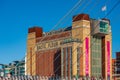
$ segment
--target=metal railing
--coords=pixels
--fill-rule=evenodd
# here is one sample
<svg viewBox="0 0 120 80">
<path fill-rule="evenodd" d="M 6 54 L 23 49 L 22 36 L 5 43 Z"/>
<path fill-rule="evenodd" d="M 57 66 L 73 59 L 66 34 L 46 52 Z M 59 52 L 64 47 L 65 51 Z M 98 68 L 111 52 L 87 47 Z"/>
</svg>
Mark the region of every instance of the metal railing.
<svg viewBox="0 0 120 80">
<path fill-rule="evenodd" d="M 69 78 L 71 77 L 66 77 L 62 78 L 58 76 L 48 76 L 50 77 L 46 76 L 12 76 L 8 77 L 0 77 L 0 80 L 106 80 L 100 77 L 82 77 L 76 78 L 78 77 Z"/>
</svg>

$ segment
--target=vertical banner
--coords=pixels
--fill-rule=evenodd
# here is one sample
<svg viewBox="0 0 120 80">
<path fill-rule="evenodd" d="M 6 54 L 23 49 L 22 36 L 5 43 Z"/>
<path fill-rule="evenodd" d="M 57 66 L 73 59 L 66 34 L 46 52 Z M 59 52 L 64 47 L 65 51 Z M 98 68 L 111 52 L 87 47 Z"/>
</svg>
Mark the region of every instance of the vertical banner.
<svg viewBox="0 0 120 80">
<path fill-rule="evenodd" d="M 109 78 L 110 74 L 110 41 L 107 41 L 107 75 Z"/>
<path fill-rule="evenodd" d="M 85 72 L 86 76 L 89 76 L 89 38 L 87 36 L 85 39 L 85 50 L 86 48 L 85 55 Z"/>
</svg>

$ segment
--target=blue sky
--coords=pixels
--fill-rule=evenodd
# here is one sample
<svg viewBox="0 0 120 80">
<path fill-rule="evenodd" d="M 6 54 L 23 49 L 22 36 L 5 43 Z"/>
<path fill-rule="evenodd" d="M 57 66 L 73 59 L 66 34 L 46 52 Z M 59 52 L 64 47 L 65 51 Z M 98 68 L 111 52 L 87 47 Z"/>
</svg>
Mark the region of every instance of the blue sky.
<svg viewBox="0 0 120 80">
<path fill-rule="evenodd" d="M 24 57 L 26 52 L 26 48 L 27 36 L 28 28 L 36 25 L 39 26 L 43 27 L 44 31 L 48 31 L 51 30 L 54 25 L 71 9 L 79 0 L 0 0 L 0 63 L 4 63 L 5 64 L 15 60 L 19 60 L 23 58 Z M 71 24 L 71 19 L 73 15 L 80 13 L 85 13 L 89 14 L 91 18 L 95 18 L 97 19 L 102 18 L 105 16 L 105 12 L 102 12 L 101 10 L 102 6 L 106 5 L 107 6 L 107 10 L 106 13 L 109 12 L 109 11 L 118 0 L 88 0 L 82 0 L 85 1 L 82 5 L 68 17 L 68 21 L 66 18 L 63 22 L 65 22 L 65 23 L 58 26 L 58 28 L 59 28 L 72 25 Z M 119 21 L 120 15 L 120 5 L 118 5 L 107 18 L 109 18 L 111 22 L 112 29 L 113 43 L 112 41 L 113 49 L 113 57 L 115 57 L 115 53 L 116 51 L 120 51 L 120 35 L 119 37 L 120 31 L 120 25 Z M 88 3 L 88 4 L 85 8 L 84 6 Z M 95 6 L 93 5 L 99 3 Z M 92 7 L 93 6 L 93 9 Z"/>
</svg>

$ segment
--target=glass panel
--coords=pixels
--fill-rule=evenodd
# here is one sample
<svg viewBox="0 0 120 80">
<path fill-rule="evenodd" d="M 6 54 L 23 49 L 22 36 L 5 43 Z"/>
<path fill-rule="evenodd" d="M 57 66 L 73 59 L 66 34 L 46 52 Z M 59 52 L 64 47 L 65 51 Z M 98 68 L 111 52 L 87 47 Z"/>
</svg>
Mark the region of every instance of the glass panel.
<svg viewBox="0 0 120 80">
<path fill-rule="evenodd" d="M 102 32 L 107 33 L 108 31 L 108 23 L 106 22 L 102 22 L 101 20 L 100 25 L 100 32 Z"/>
<path fill-rule="evenodd" d="M 92 77 L 93 75 L 98 76 L 102 74 L 101 71 L 101 37 L 95 37 L 93 38 L 92 36 L 92 51 L 91 49 L 92 55 L 91 53 L 92 57 L 92 60 L 91 58 L 92 62 Z M 103 29 L 102 28 L 102 30 L 103 30 Z"/>
</svg>

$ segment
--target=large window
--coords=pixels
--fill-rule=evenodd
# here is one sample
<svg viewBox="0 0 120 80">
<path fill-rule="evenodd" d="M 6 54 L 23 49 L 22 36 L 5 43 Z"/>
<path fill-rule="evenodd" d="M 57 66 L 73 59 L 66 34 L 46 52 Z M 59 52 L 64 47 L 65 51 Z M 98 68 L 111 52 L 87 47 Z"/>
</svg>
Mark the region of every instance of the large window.
<svg viewBox="0 0 120 80">
<path fill-rule="evenodd" d="M 70 47 L 70 77 L 72 74 L 72 47 Z"/>
<path fill-rule="evenodd" d="M 80 47 L 78 47 L 77 50 L 77 72 L 79 75 L 80 71 Z"/>
<path fill-rule="evenodd" d="M 108 23 L 106 22 L 101 21 L 100 24 L 100 32 L 107 33 L 108 33 Z"/>
<path fill-rule="evenodd" d="M 62 68 L 61 67 L 62 70 L 62 76 L 66 77 L 67 76 L 71 76 L 72 74 L 72 46 L 68 47 L 64 47 L 62 50 L 62 59 L 61 57 L 62 62 L 61 60 Z"/>
</svg>

